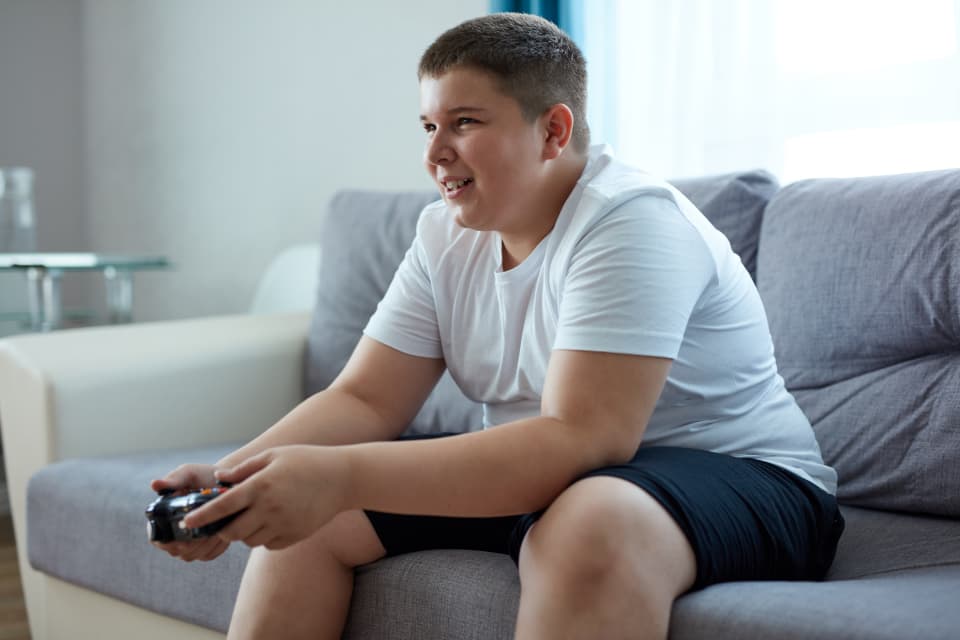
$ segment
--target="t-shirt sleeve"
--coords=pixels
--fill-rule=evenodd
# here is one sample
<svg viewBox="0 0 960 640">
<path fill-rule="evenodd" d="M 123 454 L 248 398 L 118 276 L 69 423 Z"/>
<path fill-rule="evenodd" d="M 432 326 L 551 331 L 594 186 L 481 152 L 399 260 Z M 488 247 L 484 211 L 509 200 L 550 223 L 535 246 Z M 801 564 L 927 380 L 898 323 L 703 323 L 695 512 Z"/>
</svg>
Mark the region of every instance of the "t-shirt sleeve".
<svg viewBox="0 0 960 640">
<path fill-rule="evenodd" d="M 679 351 L 689 319 L 716 270 L 710 250 L 698 231 L 671 199 L 660 196 L 643 196 L 628 201 L 607 214 L 580 238 L 570 260 L 563 282 L 555 349 L 596 351 L 675 358 Z"/>
<path fill-rule="evenodd" d="M 383 298 L 364 329 L 365 335 L 402 352 L 419 357 L 440 358 L 442 354 L 435 303 L 426 254 L 418 234 L 397 270 Z"/>
</svg>

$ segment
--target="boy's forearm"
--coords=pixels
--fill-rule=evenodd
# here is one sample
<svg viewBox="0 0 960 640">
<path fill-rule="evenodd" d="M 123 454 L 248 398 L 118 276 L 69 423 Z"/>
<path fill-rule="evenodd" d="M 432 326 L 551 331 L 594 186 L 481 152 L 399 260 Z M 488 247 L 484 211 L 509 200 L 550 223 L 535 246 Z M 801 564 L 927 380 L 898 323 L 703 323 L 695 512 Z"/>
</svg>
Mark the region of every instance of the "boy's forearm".
<svg viewBox="0 0 960 640">
<path fill-rule="evenodd" d="M 262 434 L 246 445 L 229 454 L 217 463 L 219 467 L 230 468 L 267 449 L 274 447 L 295 444 L 326 445 L 343 445 L 393 439 L 397 436 L 394 429 L 384 423 L 382 417 L 362 401 L 346 392 L 335 388 L 331 388 L 313 395 L 302 402 Z"/>
<path fill-rule="evenodd" d="M 545 507 L 582 474 L 594 468 L 617 462 L 617 456 L 596 442 L 598 434 L 584 433 L 585 427 L 570 425 L 550 418 L 538 417 L 499 426 L 486 431 L 436 439 L 362 444 L 348 448 L 351 494 L 347 501 L 351 507 L 399 513 L 467 517 L 496 516 L 531 512 Z"/>
</svg>

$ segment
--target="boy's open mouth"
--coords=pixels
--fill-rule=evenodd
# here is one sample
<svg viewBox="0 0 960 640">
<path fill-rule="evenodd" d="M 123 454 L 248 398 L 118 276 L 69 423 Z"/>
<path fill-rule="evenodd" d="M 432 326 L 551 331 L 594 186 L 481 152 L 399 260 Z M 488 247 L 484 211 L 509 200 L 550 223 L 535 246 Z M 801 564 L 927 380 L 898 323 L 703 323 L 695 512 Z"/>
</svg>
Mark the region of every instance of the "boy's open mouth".
<svg viewBox="0 0 960 640">
<path fill-rule="evenodd" d="M 473 178 L 464 178 L 459 180 L 447 180 L 443 181 L 443 184 L 448 194 L 456 191 L 460 189 L 473 182 Z"/>
</svg>

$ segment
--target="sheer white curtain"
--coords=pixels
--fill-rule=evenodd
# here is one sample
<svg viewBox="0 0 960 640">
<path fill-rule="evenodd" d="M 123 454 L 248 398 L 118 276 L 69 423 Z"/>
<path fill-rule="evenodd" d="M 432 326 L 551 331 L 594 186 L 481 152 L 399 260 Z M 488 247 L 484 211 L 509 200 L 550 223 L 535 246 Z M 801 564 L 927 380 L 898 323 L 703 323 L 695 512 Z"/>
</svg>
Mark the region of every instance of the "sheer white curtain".
<svg viewBox="0 0 960 640">
<path fill-rule="evenodd" d="M 602 0 L 586 3 L 584 46 L 591 75 L 590 119 L 595 139 L 611 142 L 622 158 L 658 174 L 676 177 L 760 167 L 770 169 L 785 182 L 807 177 L 875 174 L 960 166 L 960 0 Z"/>
</svg>

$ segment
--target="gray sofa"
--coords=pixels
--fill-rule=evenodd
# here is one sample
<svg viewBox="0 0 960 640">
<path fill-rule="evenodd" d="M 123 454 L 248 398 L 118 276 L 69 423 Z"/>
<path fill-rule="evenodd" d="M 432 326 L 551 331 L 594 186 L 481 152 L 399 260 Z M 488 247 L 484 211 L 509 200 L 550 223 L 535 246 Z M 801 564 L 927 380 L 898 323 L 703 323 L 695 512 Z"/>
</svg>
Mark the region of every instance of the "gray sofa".
<svg viewBox="0 0 960 640">
<path fill-rule="evenodd" d="M 817 583 L 751 582 L 717 585 L 676 601 L 670 638 L 885 639 L 960 638 L 960 170 L 896 176 L 798 182 L 780 189 L 772 175 L 757 172 L 674 181 L 727 235 L 755 278 L 768 312 L 782 375 L 813 423 L 826 460 L 837 468 L 847 527 L 827 581 Z M 275 420 L 302 396 L 327 384 L 343 364 L 411 239 L 418 210 L 433 194 L 344 192 L 335 196 L 323 228 L 317 307 L 313 314 L 214 318 L 20 337 L 0 342 L 0 415 L 24 582 L 34 638 L 216 638 L 225 629 L 248 550 L 237 545 L 214 563 L 188 565 L 168 558 L 145 543 L 143 508 L 152 497 L 147 482 L 183 461 L 213 461 Z M 519 590 L 516 569 L 506 556 L 451 550 L 397 556 L 358 570 L 347 639 L 490 639 L 511 637 Z M 410 428 L 420 432 L 478 425 L 477 409 L 446 378 Z"/>
</svg>

